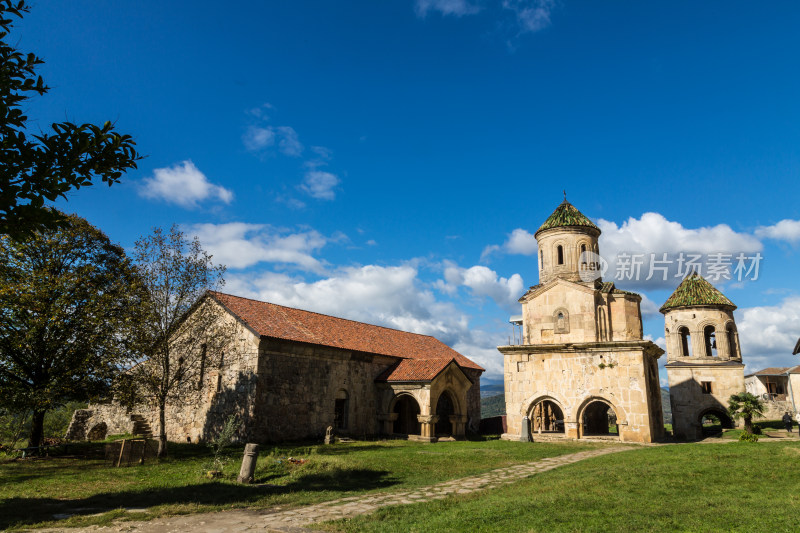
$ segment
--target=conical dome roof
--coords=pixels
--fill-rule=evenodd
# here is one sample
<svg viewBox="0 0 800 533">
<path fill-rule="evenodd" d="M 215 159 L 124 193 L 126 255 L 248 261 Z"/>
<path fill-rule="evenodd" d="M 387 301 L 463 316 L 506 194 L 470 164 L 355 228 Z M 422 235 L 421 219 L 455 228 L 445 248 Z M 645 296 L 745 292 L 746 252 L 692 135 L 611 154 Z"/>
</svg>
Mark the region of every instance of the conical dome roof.
<svg viewBox="0 0 800 533">
<path fill-rule="evenodd" d="M 710 306 L 727 308 L 731 310 L 737 309 L 735 305 L 717 289 L 696 272 L 694 272 L 683 280 L 674 292 L 660 308 L 660 312 L 665 313 L 672 309 L 686 307 L 693 307 Z"/>
<path fill-rule="evenodd" d="M 545 230 L 560 227 L 588 227 L 600 232 L 599 228 L 593 223 L 575 207 L 565 199 L 537 230 L 535 235 Z"/>
</svg>

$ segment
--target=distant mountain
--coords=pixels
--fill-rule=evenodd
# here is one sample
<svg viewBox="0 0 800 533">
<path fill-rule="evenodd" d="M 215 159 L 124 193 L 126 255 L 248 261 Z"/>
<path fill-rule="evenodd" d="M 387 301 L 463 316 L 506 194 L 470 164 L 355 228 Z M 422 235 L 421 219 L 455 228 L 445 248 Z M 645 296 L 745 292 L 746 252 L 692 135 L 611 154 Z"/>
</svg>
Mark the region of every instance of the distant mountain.
<svg viewBox="0 0 800 533">
<path fill-rule="evenodd" d="M 500 382 L 501 392 L 493 395 L 488 394 L 484 395 L 484 391 L 483 382 L 481 385 L 482 389 L 481 408 L 481 414 L 482 418 L 487 418 L 506 414 L 505 409 L 505 399 L 502 387 L 502 382 Z M 662 410 L 665 424 L 672 424 L 672 416 L 669 395 L 669 390 L 665 388 L 661 388 Z"/>
<path fill-rule="evenodd" d="M 499 394 L 504 394 L 504 381 L 501 379 L 489 379 L 481 378 L 480 386 L 481 390 L 481 398 L 495 396 Z"/>
</svg>

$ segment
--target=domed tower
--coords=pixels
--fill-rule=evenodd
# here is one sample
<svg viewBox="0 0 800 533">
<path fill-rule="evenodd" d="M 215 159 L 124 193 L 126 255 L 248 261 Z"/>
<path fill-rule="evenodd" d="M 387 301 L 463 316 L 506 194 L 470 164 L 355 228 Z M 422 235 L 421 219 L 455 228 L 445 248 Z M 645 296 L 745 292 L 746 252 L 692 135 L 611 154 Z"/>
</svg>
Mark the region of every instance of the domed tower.
<svg viewBox="0 0 800 533">
<path fill-rule="evenodd" d="M 685 278 L 659 310 L 665 315 L 665 336 L 667 347 L 667 362 L 666 367 L 669 381 L 674 433 L 677 438 L 698 439 L 703 437 L 703 418 L 713 414 L 724 426 L 733 427 L 733 422 L 727 414 L 728 399 L 731 395 L 745 391 L 742 357 L 733 311 L 737 308 L 732 302 L 696 272 Z"/>
<path fill-rule="evenodd" d="M 539 252 L 539 283 L 544 284 L 554 278 L 561 278 L 569 281 L 582 282 L 580 271 L 594 267 L 582 253 L 587 251 L 599 255 L 598 240 L 601 230 L 569 202 L 565 199 L 539 228 L 534 235 L 537 240 Z M 600 276 L 591 276 L 592 281 Z"/>
</svg>

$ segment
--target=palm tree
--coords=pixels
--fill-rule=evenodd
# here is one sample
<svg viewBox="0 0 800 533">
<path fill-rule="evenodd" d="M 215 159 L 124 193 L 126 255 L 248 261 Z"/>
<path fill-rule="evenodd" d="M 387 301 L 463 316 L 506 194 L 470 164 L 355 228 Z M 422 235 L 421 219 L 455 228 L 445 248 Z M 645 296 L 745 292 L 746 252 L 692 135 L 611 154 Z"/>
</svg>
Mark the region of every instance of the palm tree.
<svg viewBox="0 0 800 533">
<path fill-rule="evenodd" d="M 765 407 L 762 401 L 756 396 L 750 393 L 746 392 L 732 395 L 729 399 L 729 413 L 733 418 L 744 418 L 744 428 L 747 433 L 752 433 L 752 420 L 753 416 L 760 416 L 764 414 Z"/>
</svg>

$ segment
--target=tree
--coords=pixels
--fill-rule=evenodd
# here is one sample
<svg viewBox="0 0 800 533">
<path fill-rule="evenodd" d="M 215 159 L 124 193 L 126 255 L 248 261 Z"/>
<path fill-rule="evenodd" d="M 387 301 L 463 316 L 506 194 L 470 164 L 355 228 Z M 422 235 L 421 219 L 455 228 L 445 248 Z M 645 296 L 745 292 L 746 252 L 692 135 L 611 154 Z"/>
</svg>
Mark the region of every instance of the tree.
<svg viewBox="0 0 800 533">
<path fill-rule="evenodd" d="M 36 73 L 36 67 L 44 61 L 32 53 L 22 53 L 5 41 L 13 26 L 13 17 L 21 18 L 30 9 L 24 0 L 0 0 L 0 233 L 20 239 L 38 230 L 53 229 L 68 222 L 60 212 L 45 205 L 45 201 L 54 201 L 60 197 L 64 199 L 69 191 L 92 185 L 93 179 L 99 178 L 110 186 L 118 182 L 125 171 L 137 168 L 136 161 L 142 158 L 134 149 L 135 143 L 130 136 L 117 133 L 112 123 L 106 122 L 101 126 L 89 124 L 55 123 L 51 125 L 52 133 L 41 132 L 37 135 L 26 135 L 28 118 L 24 113 L 23 106 L 31 94 L 44 95 L 49 89 Z"/>
<path fill-rule="evenodd" d="M 125 355 L 119 332 L 129 321 L 137 284 L 132 267 L 122 248 L 111 243 L 107 236 L 84 220 L 73 215 L 62 215 L 66 223 L 62 229 L 39 232 L 20 241 L 0 234 L 0 406 L 16 412 L 32 411 L 29 446 L 39 446 L 42 440 L 45 413 L 69 400 L 88 401 L 106 393 Z"/>
<path fill-rule="evenodd" d="M 732 395 L 729 399 L 729 413 L 732 417 L 744 419 L 745 433 L 753 434 L 753 429 L 752 420 L 754 416 L 763 416 L 765 408 L 764 403 L 756 396 L 750 393 L 746 392 Z"/>
<path fill-rule="evenodd" d="M 213 264 L 209 255 L 202 249 L 198 239 L 189 240 L 173 225 L 168 234 L 156 227 L 151 235 L 140 238 L 135 244 L 133 256 L 145 298 L 137 305 L 137 317 L 130 332 L 130 346 L 133 360 L 118 385 L 118 399 L 127 404 L 146 403 L 156 408 L 159 414 L 159 457 L 165 456 L 167 449 L 166 422 L 166 408 L 168 403 L 176 405 L 195 397 L 205 372 L 217 363 L 232 335 L 232 329 L 219 321 L 218 307 L 202 298 L 206 291 L 217 288 L 223 284 L 224 266 Z"/>
</svg>

